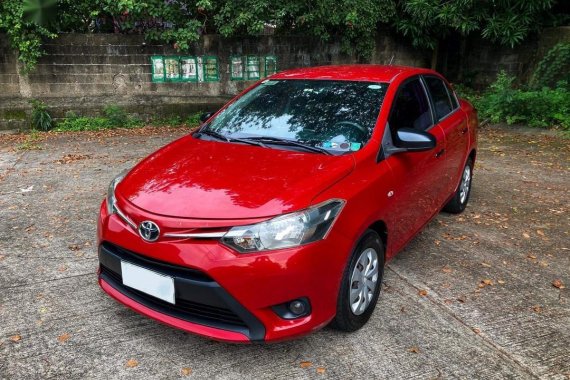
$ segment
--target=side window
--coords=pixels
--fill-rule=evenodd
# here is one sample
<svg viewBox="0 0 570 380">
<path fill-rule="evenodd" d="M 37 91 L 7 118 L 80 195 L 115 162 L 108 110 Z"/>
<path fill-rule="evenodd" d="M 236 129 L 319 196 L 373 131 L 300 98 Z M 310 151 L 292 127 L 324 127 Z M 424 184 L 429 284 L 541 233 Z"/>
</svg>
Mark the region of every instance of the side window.
<svg viewBox="0 0 570 380">
<path fill-rule="evenodd" d="M 432 98 L 435 110 L 436 115 L 439 120 L 448 115 L 454 108 L 451 103 L 450 97 L 447 90 L 445 83 L 440 79 L 436 77 L 432 77 L 428 76 L 425 79 L 427 86 Z"/>
<path fill-rule="evenodd" d="M 419 79 L 414 79 L 404 84 L 400 89 L 395 100 L 394 105 L 389 118 L 389 123 L 394 132 L 399 129 L 404 128 L 411 128 L 422 131 L 426 130 L 433 125 L 433 122 L 428 100 L 424 88 Z"/>
</svg>

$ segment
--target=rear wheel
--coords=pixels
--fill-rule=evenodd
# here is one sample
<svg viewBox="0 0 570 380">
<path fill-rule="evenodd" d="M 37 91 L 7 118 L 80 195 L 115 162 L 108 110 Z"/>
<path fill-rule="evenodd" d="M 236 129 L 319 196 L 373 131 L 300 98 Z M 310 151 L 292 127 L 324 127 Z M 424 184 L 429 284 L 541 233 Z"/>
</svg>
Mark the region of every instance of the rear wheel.
<svg viewBox="0 0 570 380">
<path fill-rule="evenodd" d="M 464 211 L 468 202 L 470 194 L 472 182 L 473 168 L 473 160 L 469 158 L 466 164 L 462 173 L 461 181 L 453 197 L 446 205 L 443 210 L 450 213 L 458 214 Z"/>
<path fill-rule="evenodd" d="M 358 243 L 344 272 L 338 296 L 336 316 L 331 323 L 331 327 L 345 331 L 356 331 L 366 324 L 373 312 L 377 302 L 383 275 L 384 263 L 384 248 L 380 237 L 375 231 L 367 230 Z"/>
</svg>

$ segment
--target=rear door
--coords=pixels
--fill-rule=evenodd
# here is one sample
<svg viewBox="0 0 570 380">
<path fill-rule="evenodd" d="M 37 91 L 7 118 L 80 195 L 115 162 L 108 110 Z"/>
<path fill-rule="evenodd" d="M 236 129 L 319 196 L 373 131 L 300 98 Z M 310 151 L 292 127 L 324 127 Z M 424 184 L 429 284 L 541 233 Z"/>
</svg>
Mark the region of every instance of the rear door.
<svg viewBox="0 0 570 380">
<path fill-rule="evenodd" d="M 469 142 L 469 138 L 467 120 L 465 113 L 460 109 L 459 104 L 455 95 L 448 87 L 447 83 L 437 76 L 426 75 L 422 77 L 429 93 L 435 116 L 437 125 L 442 129 L 446 139 L 444 177 L 445 185 L 436 202 L 438 208 L 443 206 L 443 204 L 455 190 L 459 183 L 459 179 L 466 159 Z"/>
<path fill-rule="evenodd" d="M 431 133 L 436 138 L 437 144 L 435 149 L 422 152 L 404 152 L 391 155 L 386 160 L 391 169 L 394 176 L 394 186 L 391 217 L 393 241 L 397 246 L 392 247 L 397 251 L 438 211 L 435 204 L 440 193 L 444 190 L 442 178 L 445 174 L 445 159 L 444 155 L 445 141 L 443 130 L 435 124 L 427 93 L 424 85 L 419 77 L 414 77 L 401 84 L 392 106 L 388 123 L 391 135 L 394 136 L 399 128 L 410 128 Z"/>
</svg>

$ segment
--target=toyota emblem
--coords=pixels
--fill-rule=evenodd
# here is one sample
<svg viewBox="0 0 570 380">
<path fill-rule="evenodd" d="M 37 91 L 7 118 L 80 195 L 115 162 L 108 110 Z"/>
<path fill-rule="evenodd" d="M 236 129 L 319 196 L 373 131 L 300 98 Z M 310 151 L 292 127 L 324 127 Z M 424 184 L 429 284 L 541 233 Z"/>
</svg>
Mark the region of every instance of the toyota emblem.
<svg viewBox="0 0 570 380">
<path fill-rule="evenodd" d="M 160 234 L 160 230 L 157 224 L 151 221 L 144 221 L 140 223 L 138 230 L 140 235 L 143 240 L 150 242 L 154 242 L 159 238 Z"/>
</svg>

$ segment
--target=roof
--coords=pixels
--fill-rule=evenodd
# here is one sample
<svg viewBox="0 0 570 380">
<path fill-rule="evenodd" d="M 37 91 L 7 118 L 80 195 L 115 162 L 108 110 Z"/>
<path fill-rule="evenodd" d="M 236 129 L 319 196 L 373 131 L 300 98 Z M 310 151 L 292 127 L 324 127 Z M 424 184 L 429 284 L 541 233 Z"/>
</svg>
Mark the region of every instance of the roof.
<svg viewBox="0 0 570 380">
<path fill-rule="evenodd" d="M 394 80 L 399 74 L 406 73 L 406 76 L 423 73 L 436 73 L 432 70 L 415 67 L 388 65 L 373 65 L 356 64 L 352 65 L 339 65 L 311 67 L 289 70 L 281 72 L 271 77 L 271 79 L 311 79 L 359 81 L 390 82 Z"/>
</svg>

